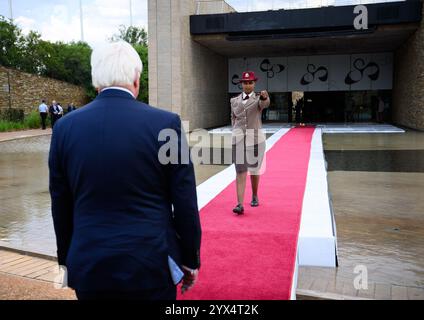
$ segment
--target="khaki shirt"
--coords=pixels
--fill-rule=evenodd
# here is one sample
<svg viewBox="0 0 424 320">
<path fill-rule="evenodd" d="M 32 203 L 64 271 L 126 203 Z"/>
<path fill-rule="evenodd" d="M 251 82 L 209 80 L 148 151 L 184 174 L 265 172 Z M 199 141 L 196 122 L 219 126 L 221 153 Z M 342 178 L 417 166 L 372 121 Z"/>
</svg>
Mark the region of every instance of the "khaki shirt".
<svg viewBox="0 0 424 320">
<path fill-rule="evenodd" d="M 270 104 L 269 96 L 266 100 L 260 100 L 260 94 L 255 94 L 247 100 L 247 104 L 243 104 L 243 94 L 240 95 L 231 99 L 231 118 L 233 130 L 232 131 L 232 144 L 236 144 L 243 141 L 243 138 L 246 137 L 246 145 L 251 146 L 265 141 L 266 139 L 265 135 L 262 130 L 262 123 L 261 118 L 263 109 L 268 108 Z"/>
</svg>

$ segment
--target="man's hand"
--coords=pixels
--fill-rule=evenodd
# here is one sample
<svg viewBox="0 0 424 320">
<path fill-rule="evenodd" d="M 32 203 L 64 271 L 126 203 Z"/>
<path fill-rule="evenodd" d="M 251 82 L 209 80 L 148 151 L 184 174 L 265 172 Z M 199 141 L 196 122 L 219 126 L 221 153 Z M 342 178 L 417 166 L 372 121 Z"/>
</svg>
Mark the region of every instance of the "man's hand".
<svg viewBox="0 0 424 320">
<path fill-rule="evenodd" d="M 269 96 L 268 92 L 266 90 L 262 90 L 264 91 L 261 91 L 260 96 L 264 99 L 266 100 Z"/>
<path fill-rule="evenodd" d="M 184 294 L 185 292 L 190 290 L 195 284 L 197 280 L 198 276 L 198 269 L 193 270 L 185 266 L 182 266 L 182 267 L 184 274 L 183 281 L 181 289 L 181 293 Z"/>
</svg>

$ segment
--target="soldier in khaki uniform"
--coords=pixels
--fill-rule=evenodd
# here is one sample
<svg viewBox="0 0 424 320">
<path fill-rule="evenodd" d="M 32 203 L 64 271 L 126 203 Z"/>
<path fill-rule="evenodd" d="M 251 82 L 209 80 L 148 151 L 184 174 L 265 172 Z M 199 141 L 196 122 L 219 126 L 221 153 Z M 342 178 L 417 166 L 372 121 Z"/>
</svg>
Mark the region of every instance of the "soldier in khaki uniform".
<svg viewBox="0 0 424 320">
<path fill-rule="evenodd" d="M 257 79 L 253 71 L 244 72 L 240 81 L 243 87 L 243 92 L 238 96 L 231 99 L 232 141 L 232 158 L 236 168 L 237 196 L 238 204 L 232 211 L 239 216 L 245 212 L 243 206 L 247 172 L 251 174 L 252 196 L 251 206 L 256 208 L 259 204 L 258 195 L 258 191 L 260 176 L 264 169 L 264 160 L 266 144 L 266 138 L 261 128 L 262 127 L 261 116 L 264 109 L 269 107 L 270 101 L 267 91 L 263 91 L 258 95 L 254 90 Z"/>
</svg>

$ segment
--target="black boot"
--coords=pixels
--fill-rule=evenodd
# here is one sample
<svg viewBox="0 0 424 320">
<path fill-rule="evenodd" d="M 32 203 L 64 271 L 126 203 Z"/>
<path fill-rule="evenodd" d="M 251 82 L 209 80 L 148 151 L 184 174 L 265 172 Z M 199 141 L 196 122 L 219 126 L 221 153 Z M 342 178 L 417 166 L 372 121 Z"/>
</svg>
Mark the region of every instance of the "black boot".
<svg viewBox="0 0 424 320">
<path fill-rule="evenodd" d="M 244 207 L 240 204 L 238 204 L 233 210 L 234 213 L 238 215 L 242 215 L 244 212 Z"/>
</svg>

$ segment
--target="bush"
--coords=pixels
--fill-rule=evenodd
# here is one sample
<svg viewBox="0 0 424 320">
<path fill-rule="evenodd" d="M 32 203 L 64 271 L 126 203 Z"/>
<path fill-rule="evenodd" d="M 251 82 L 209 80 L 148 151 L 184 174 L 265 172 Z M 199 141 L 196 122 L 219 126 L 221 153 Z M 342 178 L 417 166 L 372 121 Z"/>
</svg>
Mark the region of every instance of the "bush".
<svg viewBox="0 0 424 320">
<path fill-rule="evenodd" d="M 15 131 L 24 129 L 24 124 L 19 122 L 13 122 L 4 120 L 0 120 L 0 132 Z"/>
<path fill-rule="evenodd" d="M 35 111 L 32 111 L 31 113 L 26 116 L 24 120 L 24 124 L 25 128 L 33 129 L 37 129 L 41 127 L 41 119 L 39 113 Z"/>
<path fill-rule="evenodd" d="M 23 121 L 11 121 L 7 119 L 2 119 L 3 113 L 0 117 L 0 132 L 15 131 L 29 129 L 37 129 L 41 128 L 41 119 L 39 113 L 36 111 L 32 111 L 31 113 L 25 116 L 24 115 Z M 51 125 L 50 117 L 48 117 L 46 123 L 49 128 Z"/>
</svg>

